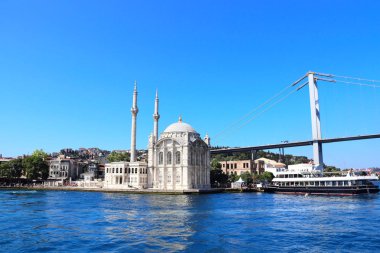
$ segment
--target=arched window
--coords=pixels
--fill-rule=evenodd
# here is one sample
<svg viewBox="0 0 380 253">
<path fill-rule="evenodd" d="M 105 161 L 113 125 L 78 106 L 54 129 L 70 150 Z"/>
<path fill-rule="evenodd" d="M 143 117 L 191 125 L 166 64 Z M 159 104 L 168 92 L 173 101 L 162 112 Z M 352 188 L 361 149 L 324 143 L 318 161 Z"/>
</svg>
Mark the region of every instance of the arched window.
<svg viewBox="0 0 380 253">
<path fill-rule="evenodd" d="M 163 163 L 163 152 L 160 152 L 159 155 L 159 164 L 162 165 Z"/>
<path fill-rule="evenodd" d="M 170 150 L 167 154 L 167 159 L 166 164 L 172 164 L 172 153 Z"/>
<path fill-rule="evenodd" d="M 181 152 L 179 151 L 176 152 L 176 157 L 175 158 L 176 160 L 176 164 L 181 164 Z"/>
</svg>

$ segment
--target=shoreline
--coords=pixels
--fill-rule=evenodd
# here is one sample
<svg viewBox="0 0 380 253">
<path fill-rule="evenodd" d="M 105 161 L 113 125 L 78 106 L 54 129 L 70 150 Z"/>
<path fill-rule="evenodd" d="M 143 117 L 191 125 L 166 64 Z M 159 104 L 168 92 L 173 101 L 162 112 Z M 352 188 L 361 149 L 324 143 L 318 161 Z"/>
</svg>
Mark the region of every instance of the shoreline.
<svg viewBox="0 0 380 253">
<path fill-rule="evenodd" d="M 245 189 L 220 188 L 215 188 L 204 190 L 199 189 L 183 190 L 167 190 L 145 189 L 116 189 L 94 188 L 83 188 L 64 186 L 66 187 L 28 187 L 22 186 L 24 187 L 0 187 L 0 191 L 11 190 L 25 190 L 29 191 L 33 190 L 38 191 L 67 191 L 90 192 L 115 193 L 138 194 L 151 194 L 174 195 L 182 195 L 203 194 L 207 194 L 230 193 L 236 193 L 259 192 L 258 190 L 252 189 L 245 190 Z"/>
</svg>

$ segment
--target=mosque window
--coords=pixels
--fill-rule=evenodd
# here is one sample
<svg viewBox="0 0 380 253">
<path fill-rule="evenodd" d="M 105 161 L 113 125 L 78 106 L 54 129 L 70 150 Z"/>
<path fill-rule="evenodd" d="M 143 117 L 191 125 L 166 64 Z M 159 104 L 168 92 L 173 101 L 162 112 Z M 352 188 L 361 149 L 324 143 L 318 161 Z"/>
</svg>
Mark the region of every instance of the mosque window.
<svg viewBox="0 0 380 253">
<path fill-rule="evenodd" d="M 172 164 L 172 153 L 170 150 L 167 154 L 167 164 Z"/>
<path fill-rule="evenodd" d="M 159 155 L 159 164 L 162 165 L 163 163 L 163 152 L 160 152 Z"/>
<path fill-rule="evenodd" d="M 130 175 L 130 168 L 128 168 L 128 172 Z"/>
<path fill-rule="evenodd" d="M 114 172 L 115 168 L 112 168 L 112 173 L 116 172 L 115 171 Z"/>
<path fill-rule="evenodd" d="M 176 164 L 180 164 L 181 162 L 181 153 L 182 152 L 178 151 L 176 153 Z"/>
</svg>

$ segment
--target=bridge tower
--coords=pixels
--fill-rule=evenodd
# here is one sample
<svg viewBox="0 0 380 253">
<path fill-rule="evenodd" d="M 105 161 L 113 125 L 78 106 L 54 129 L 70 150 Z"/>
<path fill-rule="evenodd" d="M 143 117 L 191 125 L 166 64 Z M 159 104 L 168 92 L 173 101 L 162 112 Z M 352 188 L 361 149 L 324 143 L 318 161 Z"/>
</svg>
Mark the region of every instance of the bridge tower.
<svg viewBox="0 0 380 253">
<path fill-rule="evenodd" d="M 313 155 L 314 163 L 317 169 L 323 170 L 323 156 L 321 139 L 322 139 L 321 135 L 320 118 L 320 110 L 318 92 L 318 88 L 316 80 L 313 72 L 308 72 L 308 79 L 310 99 L 311 118 L 312 128 L 313 151 Z"/>
</svg>

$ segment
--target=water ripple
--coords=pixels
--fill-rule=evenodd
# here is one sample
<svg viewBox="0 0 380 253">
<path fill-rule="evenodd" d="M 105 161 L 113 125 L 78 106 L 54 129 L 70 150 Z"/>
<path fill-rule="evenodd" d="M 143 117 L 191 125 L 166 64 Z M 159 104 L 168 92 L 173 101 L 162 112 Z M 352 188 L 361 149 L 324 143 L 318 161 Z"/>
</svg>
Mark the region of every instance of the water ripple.
<svg viewBox="0 0 380 253">
<path fill-rule="evenodd" d="M 177 195 L 142 195 L 75 192 L 23 191 L 0 191 L 1 208 L 0 213 L 1 230 L 0 245 L 3 252 L 89 252 L 244 252 L 323 252 L 376 252 L 380 246 L 380 242 L 376 236 L 380 230 L 380 195 L 341 198 L 329 197 L 310 197 L 258 194 Z"/>
</svg>

